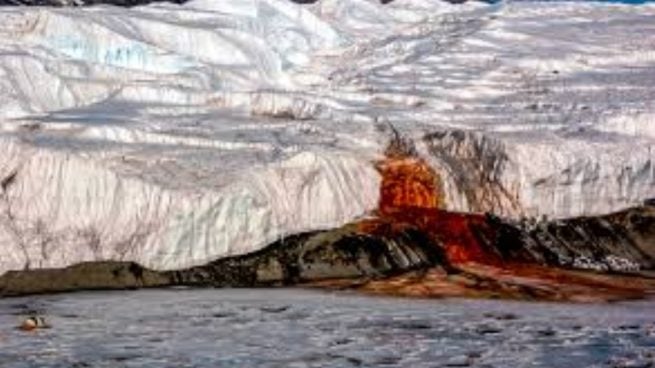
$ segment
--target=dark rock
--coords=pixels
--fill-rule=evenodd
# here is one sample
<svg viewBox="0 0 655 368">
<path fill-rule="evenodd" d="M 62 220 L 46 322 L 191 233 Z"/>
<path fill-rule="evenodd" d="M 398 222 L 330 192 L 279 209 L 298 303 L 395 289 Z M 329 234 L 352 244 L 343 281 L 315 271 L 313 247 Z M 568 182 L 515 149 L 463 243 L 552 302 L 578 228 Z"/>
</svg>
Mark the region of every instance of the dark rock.
<svg viewBox="0 0 655 368">
<path fill-rule="evenodd" d="M 556 335 L 556 331 L 554 329 L 550 328 L 546 328 L 546 329 L 536 331 L 539 336 L 546 337 L 551 337 Z"/>
<path fill-rule="evenodd" d="M 232 313 L 224 312 L 222 313 L 215 313 L 211 315 L 213 318 L 217 318 L 219 319 L 221 318 L 232 317 L 236 315 L 236 313 Z"/>
<path fill-rule="evenodd" d="M 405 330 L 428 330 L 432 329 L 432 325 L 426 322 L 416 321 L 410 321 L 400 324 L 398 327 Z"/>
<path fill-rule="evenodd" d="M 373 236 L 357 230 L 356 226 L 346 226 L 340 229 L 302 234 L 285 238 L 260 251 L 248 255 L 217 260 L 206 265 L 170 273 L 172 279 L 176 283 L 201 286 L 243 286 L 290 285 L 307 282 L 341 278 L 382 277 L 413 270 L 445 264 L 445 258 L 440 252 L 439 246 L 425 238 L 421 233 L 411 228 L 384 236 Z"/>
<path fill-rule="evenodd" d="M 621 325 L 616 328 L 619 330 L 624 330 L 622 331 L 633 330 L 639 330 L 640 328 L 640 326 L 635 324 L 629 324 L 627 325 Z"/>
<path fill-rule="evenodd" d="M 335 340 L 330 344 L 333 346 L 337 346 L 350 344 L 353 340 L 349 338 L 342 338 Z"/>
<path fill-rule="evenodd" d="M 76 265 L 62 269 L 42 269 L 26 271 L 10 271 L 0 277 L 0 296 L 9 296 L 83 290 L 102 289 L 123 289 L 166 286 L 170 283 L 168 278 L 160 273 L 147 270 L 134 263 L 128 262 L 91 262 Z"/>
<path fill-rule="evenodd" d="M 506 259 L 535 262 L 546 265 L 614 272 L 633 272 L 641 270 L 649 270 L 655 268 L 655 208 L 647 207 L 640 207 L 608 215 L 595 217 L 582 217 L 563 220 L 549 221 L 512 223 L 493 217 L 489 220 L 494 222 L 493 228 L 497 231 L 498 237 L 494 242 L 498 252 Z"/>
<path fill-rule="evenodd" d="M 47 269 L 24 271 L 12 271 L 0 276 L 0 296 L 5 296 L 99 289 L 128 289 L 150 287 L 183 286 L 216 287 L 243 287 L 288 285 L 329 279 L 370 278 L 384 277 L 412 270 L 436 266 L 445 263 L 445 258 L 440 251 L 440 247 L 412 228 L 379 236 L 373 236 L 359 231 L 355 225 L 332 230 L 301 234 L 285 238 L 260 251 L 242 256 L 221 259 L 205 265 L 177 271 L 158 272 L 146 269 L 135 263 L 121 262 L 93 262 L 81 264 L 62 269 Z"/>
<path fill-rule="evenodd" d="M 498 327 L 489 325 L 482 325 L 477 327 L 475 331 L 479 334 L 483 335 L 496 334 L 501 333 L 502 329 Z"/>
<path fill-rule="evenodd" d="M 0 296 L 7 296 L 98 289 L 130 289 L 146 287 L 243 287 L 293 285 L 335 279 L 353 279 L 361 282 L 390 277 L 412 271 L 440 268 L 447 274 L 459 274 L 459 270 L 448 261 L 440 237 L 434 237 L 408 223 L 385 223 L 382 219 L 374 230 L 363 230 L 362 224 L 351 224 L 337 229 L 300 234 L 284 238 L 257 252 L 245 255 L 217 260 L 201 266 L 175 271 L 155 272 L 130 262 L 95 262 L 79 264 L 63 269 L 45 269 L 8 272 L 0 277 Z M 583 268 L 588 265 L 601 271 L 630 272 L 653 269 L 655 262 L 655 207 L 640 207 L 601 217 L 587 217 L 546 222 L 511 222 L 489 215 L 472 224 L 472 233 L 477 234 L 478 242 L 487 248 L 485 253 L 497 255 L 502 261 L 533 263 L 549 266 Z M 497 319 L 514 319 L 511 314 L 490 317 Z M 492 229 L 493 237 L 487 231 L 476 226 Z M 484 287 L 481 280 L 476 287 Z"/>
<path fill-rule="evenodd" d="M 484 316 L 486 318 L 498 320 L 508 321 L 511 320 L 515 320 L 519 318 L 517 315 L 510 313 L 485 313 Z"/>
</svg>

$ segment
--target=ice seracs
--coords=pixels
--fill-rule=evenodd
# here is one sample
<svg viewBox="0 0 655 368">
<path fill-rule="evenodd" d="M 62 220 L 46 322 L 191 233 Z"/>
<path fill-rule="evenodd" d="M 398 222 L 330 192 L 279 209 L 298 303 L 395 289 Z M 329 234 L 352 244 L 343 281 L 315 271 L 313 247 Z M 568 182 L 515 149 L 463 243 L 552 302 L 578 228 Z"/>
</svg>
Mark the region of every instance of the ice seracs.
<svg viewBox="0 0 655 368">
<path fill-rule="evenodd" d="M 215 2 L 199 0 L 182 5 L 158 4 L 127 9 L 105 6 L 82 8 L 0 8 L 0 179 L 3 183 L 0 199 L 0 273 L 12 269 L 60 267 L 91 260 L 129 260 L 162 271 L 197 265 L 222 257 L 253 252 L 289 234 L 336 227 L 368 215 L 378 207 L 381 178 L 376 168 L 394 131 L 415 143 L 417 152 L 441 178 L 445 209 L 470 212 L 490 212 L 510 218 L 600 215 L 655 197 L 652 119 L 655 114 L 655 56 L 653 52 L 655 7 L 575 3 L 450 4 L 439 1 L 400 1 L 385 5 L 373 0 L 324 0 L 308 6 L 281 0 Z"/>
</svg>

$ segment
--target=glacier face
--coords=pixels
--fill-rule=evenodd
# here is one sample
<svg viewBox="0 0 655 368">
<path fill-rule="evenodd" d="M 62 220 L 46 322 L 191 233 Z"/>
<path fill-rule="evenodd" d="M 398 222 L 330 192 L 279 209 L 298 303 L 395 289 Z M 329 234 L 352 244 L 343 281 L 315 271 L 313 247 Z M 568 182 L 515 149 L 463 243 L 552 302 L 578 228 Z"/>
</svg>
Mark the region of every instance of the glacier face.
<svg viewBox="0 0 655 368">
<path fill-rule="evenodd" d="M 307 6 L 280 0 L 217 1 L 195 0 L 184 5 L 158 4 L 128 9 L 102 6 L 81 9 L 0 7 L 0 184 L 0 273 L 12 269 L 59 267 L 90 260 L 133 260 L 153 269 L 168 270 L 202 264 L 221 257 L 255 251 L 286 235 L 335 227 L 371 213 L 378 205 L 381 177 L 376 169 L 394 129 L 415 143 L 418 154 L 433 166 L 444 184 L 445 210 L 491 212 L 507 217 L 544 216 L 557 218 L 608 213 L 655 196 L 655 121 L 655 7 L 573 3 L 448 4 L 437 0 L 399 1 L 384 5 L 372 0 L 326 0 Z"/>
</svg>

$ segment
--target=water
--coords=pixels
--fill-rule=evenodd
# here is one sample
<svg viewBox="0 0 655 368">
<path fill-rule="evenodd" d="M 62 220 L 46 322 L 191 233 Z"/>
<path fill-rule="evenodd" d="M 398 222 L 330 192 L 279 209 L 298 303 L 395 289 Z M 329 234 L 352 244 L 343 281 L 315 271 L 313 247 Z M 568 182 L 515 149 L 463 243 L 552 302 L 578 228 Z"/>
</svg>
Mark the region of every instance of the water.
<svg viewBox="0 0 655 368">
<path fill-rule="evenodd" d="M 0 300 L 0 367 L 432 367 L 455 366 L 488 367 L 604 367 L 647 362 L 655 353 L 655 301 L 600 305 L 537 304 L 496 301 L 392 299 L 296 290 L 150 290 L 146 291 L 82 293 Z M 47 316 L 53 328 L 32 332 L 15 330 L 21 315 L 31 308 Z"/>
</svg>

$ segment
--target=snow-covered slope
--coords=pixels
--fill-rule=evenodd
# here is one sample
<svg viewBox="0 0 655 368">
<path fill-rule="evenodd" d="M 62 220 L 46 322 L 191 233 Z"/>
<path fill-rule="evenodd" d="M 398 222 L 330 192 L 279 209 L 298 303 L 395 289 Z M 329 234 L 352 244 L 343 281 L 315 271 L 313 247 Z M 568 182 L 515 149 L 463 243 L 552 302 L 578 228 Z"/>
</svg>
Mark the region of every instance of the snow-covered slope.
<svg viewBox="0 0 655 368">
<path fill-rule="evenodd" d="M 324 0 L 312 5 L 297 5 L 285 0 L 193 1 L 184 5 L 162 4 L 126 9 L 102 6 L 82 9 L 48 8 L 0 8 L 0 17 L 0 272 L 28 267 L 58 267 L 90 260 L 133 260 L 154 269 L 173 269 L 202 264 L 217 258 L 257 250 L 285 235 L 339 226 L 371 212 L 378 206 L 380 177 L 375 168 L 395 130 L 415 141 L 417 151 L 441 175 L 446 209 L 461 211 L 490 211 L 509 217 L 535 216 L 564 217 L 607 213 L 655 196 L 655 88 L 655 7 L 569 3 L 485 5 L 478 3 L 454 5 L 435 0 L 408 0 L 382 5 L 372 0 Z"/>
</svg>

